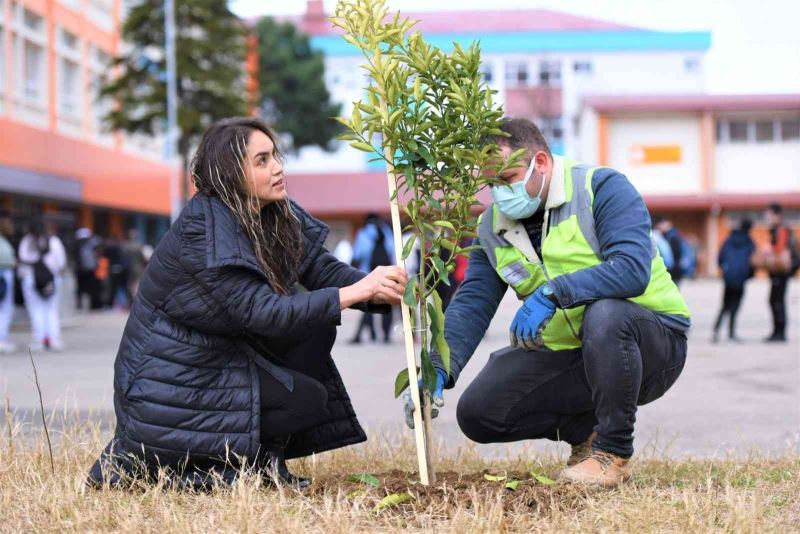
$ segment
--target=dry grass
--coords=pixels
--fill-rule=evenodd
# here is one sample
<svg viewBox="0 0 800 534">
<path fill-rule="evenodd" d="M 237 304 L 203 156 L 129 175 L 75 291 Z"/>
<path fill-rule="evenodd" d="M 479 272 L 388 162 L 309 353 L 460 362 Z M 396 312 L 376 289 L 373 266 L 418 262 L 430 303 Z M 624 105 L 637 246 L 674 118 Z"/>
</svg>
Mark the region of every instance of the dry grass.
<svg viewBox="0 0 800 534">
<path fill-rule="evenodd" d="M 435 487 L 424 488 L 413 481 L 414 455 L 412 441 L 378 438 L 366 446 L 350 448 L 293 463 L 294 470 L 315 477 L 314 489 L 305 496 L 285 489 L 272 489 L 257 477 L 247 477 L 232 488 L 205 494 L 182 493 L 160 487 L 142 487 L 135 491 L 87 490 L 83 484 L 86 472 L 106 441 L 97 424 L 66 424 L 64 431 L 51 430 L 56 474 L 51 474 L 47 444 L 42 434 L 7 419 L 0 447 L 0 532 L 70 532 L 105 531 L 167 534 L 173 532 L 357 532 L 432 531 L 443 532 L 560 531 L 683 531 L 788 532 L 800 529 L 800 458 L 676 461 L 649 459 L 637 461 L 634 481 L 619 491 L 590 491 L 566 485 L 542 485 L 530 476 L 531 470 L 555 478 L 559 469 L 558 458 L 542 460 L 529 455 L 487 462 L 470 450 L 457 451 L 438 459 L 440 479 Z M 372 508 L 385 494 L 410 490 L 415 500 L 375 513 Z M 482 479 L 482 473 L 506 474 L 521 481 L 516 492 L 503 489 L 503 484 Z M 351 473 L 372 472 L 381 480 L 380 489 L 345 480 Z"/>
</svg>

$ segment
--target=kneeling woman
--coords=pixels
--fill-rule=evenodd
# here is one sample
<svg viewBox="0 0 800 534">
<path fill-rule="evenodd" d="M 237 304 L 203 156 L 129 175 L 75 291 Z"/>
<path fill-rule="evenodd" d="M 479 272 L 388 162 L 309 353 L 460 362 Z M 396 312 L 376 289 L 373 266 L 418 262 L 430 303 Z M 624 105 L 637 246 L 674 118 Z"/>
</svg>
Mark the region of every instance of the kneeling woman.
<svg viewBox="0 0 800 534">
<path fill-rule="evenodd" d="M 329 229 L 288 198 L 276 136 L 263 122 L 248 117 L 218 121 L 205 132 L 191 167 L 197 192 L 160 242 L 142 278 L 115 360 L 114 401 L 117 422 L 115 435 L 90 471 L 90 483 L 118 483 L 123 475 L 149 477 L 165 467 L 187 488 L 212 484 L 211 472 L 230 483 L 243 466 L 254 466 L 278 475 L 284 482 L 302 486 L 308 482 L 290 475 L 283 459 L 303 456 L 366 441 L 330 352 L 344 307 L 388 312 L 388 305 L 399 303 L 408 278 L 398 267 L 380 267 L 366 275 L 335 259 L 323 246 Z"/>
</svg>

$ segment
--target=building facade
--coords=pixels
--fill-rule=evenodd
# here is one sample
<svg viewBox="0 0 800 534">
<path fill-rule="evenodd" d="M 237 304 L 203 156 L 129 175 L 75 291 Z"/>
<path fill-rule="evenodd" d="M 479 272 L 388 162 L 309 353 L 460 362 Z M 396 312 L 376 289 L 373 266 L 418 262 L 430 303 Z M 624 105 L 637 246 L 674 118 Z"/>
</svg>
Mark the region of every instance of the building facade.
<svg viewBox="0 0 800 534">
<path fill-rule="evenodd" d="M 709 32 L 657 32 L 552 11 L 519 9 L 506 11 L 432 12 L 402 14 L 421 21 L 416 26 L 430 43 L 449 51 L 454 41 L 465 47 L 480 40 L 484 79 L 494 90 L 507 115 L 529 117 L 538 123 L 555 153 L 575 156 L 580 143 L 579 120 L 583 98 L 593 94 L 695 94 L 705 90 L 705 55 L 712 41 Z M 342 143 L 332 154 L 315 148 L 305 148 L 286 164 L 292 178 L 290 193 L 339 229 L 351 226 L 367 211 L 387 212 L 385 169 L 379 163 L 368 164 L 369 156 Z M 325 54 L 325 80 L 333 100 L 343 105 L 342 114 L 349 114 L 354 101 L 360 100 L 368 80 L 360 65 L 365 61 L 326 19 L 321 0 L 309 0 L 305 15 L 290 20 L 311 37 L 312 45 Z M 347 195 L 332 196 L 320 192 L 348 191 Z"/>
<path fill-rule="evenodd" d="M 109 131 L 103 127 L 102 118 L 114 103 L 99 97 L 99 90 L 107 76 L 113 75 L 111 59 L 120 52 L 120 24 L 125 7 L 121 0 L 0 0 L 0 209 L 8 210 L 19 225 L 42 215 L 66 237 L 78 226 L 92 227 L 100 235 L 119 234 L 127 227 L 136 227 L 152 242 L 167 229 L 169 220 L 169 167 L 162 162 L 163 148 L 160 137 L 135 136 Z"/>
<path fill-rule="evenodd" d="M 716 273 L 716 254 L 722 241 L 742 218 L 751 218 L 755 224 L 754 236 L 760 245 L 768 242 L 768 229 L 764 222 L 763 211 L 770 202 L 780 202 L 784 208 L 784 217 L 800 237 L 800 95 L 652 95 L 594 96 L 585 99 L 579 123 L 580 139 L 577 155 L 582 160 L 610 166 L 624 173 L 644 196 L 651 213 L 671 218 L 683 234 L 696 241 L 703 253 L 702 272 Z"/>
<path fill-rule="evenodd" d="M 783 202 L 787 219 L 800 233 L 800 95 L 717 96 L 705 94 L 705 55 L 712 43 L 709 32 L 658 32 L 544 10 L 492 11 L 402 13 L 421 22 L 417 26 L 430 43 L 448 50 L 454 41 L 464 46 L 480 40 L 484 77 L 509 116 L 528 117 L 541 127 L 554 152 L 592 163 L 611 166 L 625 173 L 642 193 L 652 214 L 666 216 L 698 247 L 700 273 L 716 273 L 716 251 L 733 226 L 745 217 L 755 220 L 755 235 L 760 244 L 767 242 L 767 229 L 763 223 L 763 209 L 771 202 Z M 335 239 L 349 236 L 367 212 L 388 213 L 385 169 L 367 164 L 368 156 L 343 144 L 334 153 L 308 148 L 287 163 L 291 195 L 333 226 Z M 291 21 L 311 36 L 313 45 L 325 53 L 326 82 L 333 99 L 343 105 L 343 114 L 349 114 L 353 103 L 361 98 L 368 82 L 355 48 L 342 39 L 339 31 L 331 28 L 319 0 L 309 0 L 306 14 Z M 489 202 L 486 191 L 479 199 Z"/>
</svg>

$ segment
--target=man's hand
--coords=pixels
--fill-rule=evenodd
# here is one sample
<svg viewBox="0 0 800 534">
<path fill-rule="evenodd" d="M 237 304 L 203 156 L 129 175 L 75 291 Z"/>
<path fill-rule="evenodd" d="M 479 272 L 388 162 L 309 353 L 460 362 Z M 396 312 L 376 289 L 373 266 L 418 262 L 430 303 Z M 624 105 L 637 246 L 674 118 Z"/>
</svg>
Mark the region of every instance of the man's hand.
<svg viewBox="0 0 800 534">
<path fill-rule="evenodd" d="M 527 298 L 517 312 L 510 328 L 510 335 L 511 345 L 515 347 L 521 346 L 528 350 L 535 350 L 543 346 L 542 333 L 554 314 L 557 308 L 555 303 L 545 295 L 545 288 L 549 289 L 546 284 L 538 288 L 534 293 Z"/>
<path fill-rule="evenodd" d="M 438 416 L 438 408 L 444 407 L 443 390 L 444 386 L 449 380 L 446 372 L 442 369 L 436 368 L 437 378 L 437 382 L 432 397 L 433 403 L 436 408 L 432 408 L 431 417 L 434 418 Z M 410 391 L 406 391 L 403 396 L 404 406 L 405 422 L 409 428 L 414 429 L 414 413 L 415 409 L 412 397 Z M 418 386 L 420 390 L 420 398 L 422 398 L 423 390 L 422 380 L 420 379 Z"/>
</svg>

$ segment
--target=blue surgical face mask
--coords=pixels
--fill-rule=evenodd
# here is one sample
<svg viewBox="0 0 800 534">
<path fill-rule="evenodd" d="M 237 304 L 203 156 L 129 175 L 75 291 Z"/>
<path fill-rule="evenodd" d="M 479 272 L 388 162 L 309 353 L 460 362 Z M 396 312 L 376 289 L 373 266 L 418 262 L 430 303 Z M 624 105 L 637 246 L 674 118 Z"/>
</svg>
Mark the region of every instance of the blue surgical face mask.
<svg viewBox="0 0 800 534">
<path fill-rule="evenodd" d="M 533 158 L 523 180 L 514 184 L 493 186 L 491 192 L 494 202 L 502 213 L 507 217 L 514 220 L 524 219 L 534 214 L 540 206 L 541 202 L 541 194 L 543 190 L 545 180 L 543 175 L 541 187 L 535 198 L 531 198 L 527 191 L 526 186 L 532 175 L 535 161 Z"/>
</svg>

